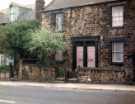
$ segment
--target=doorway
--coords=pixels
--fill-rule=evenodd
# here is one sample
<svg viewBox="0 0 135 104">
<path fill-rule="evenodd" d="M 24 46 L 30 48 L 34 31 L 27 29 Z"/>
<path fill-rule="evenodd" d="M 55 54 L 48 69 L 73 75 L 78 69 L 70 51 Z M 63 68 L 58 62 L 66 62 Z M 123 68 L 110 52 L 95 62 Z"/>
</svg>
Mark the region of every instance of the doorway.
<svg viewBox="0 0 135 104">
<path fill-rule="evenodd" d="M 94 68 L 98 66 L 98 38 L 96 37 L 97 38 L 93 37 L 89 37 L 87 38 L 81 37 L 83 38 L 79 37 L 80 38 L 76 37 L 78 38 L 73 38 L 72 40 L 73 48 L 72 53 L 73 53 L 72 57 L 73 55 L 73 60 L 72 62 L 73 66 L 73 70 L 74 70 L 78 67 L 83 67 L 81 68 L 85 67 L 86 69 L 86 67 L 90 68 Z"/>
</svg>

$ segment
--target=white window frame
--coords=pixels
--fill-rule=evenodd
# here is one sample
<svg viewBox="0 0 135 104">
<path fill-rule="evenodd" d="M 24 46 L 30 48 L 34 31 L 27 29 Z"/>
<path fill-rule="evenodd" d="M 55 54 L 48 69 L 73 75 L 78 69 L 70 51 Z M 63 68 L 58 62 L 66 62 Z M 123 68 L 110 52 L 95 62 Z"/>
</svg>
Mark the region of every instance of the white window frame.
<svg viewBox="0 0 135 104">
<path fill-rule="evenodd" d="M 124 26 L 124 6 L 116 6 L 112 7 L 112 27 L 120 27 Z"/>
<path fill-rule="evenodd" d="M 63 30 L 64 18 L 64 14 L 63 13 L 59 13 L 57 14 L 56 15 L 56 30 L 55 28 L 56 32 L 62 32 Z"/>
<path fill-rule="evenodd" d="M 115 63 L 123 63 L 124 61 L 124 43 L 122 42 L 113 42 L 112 45 L 112 62 Z M 119 55 L 120 59 L 117 58 L 117 55 Z"/>
</svg>

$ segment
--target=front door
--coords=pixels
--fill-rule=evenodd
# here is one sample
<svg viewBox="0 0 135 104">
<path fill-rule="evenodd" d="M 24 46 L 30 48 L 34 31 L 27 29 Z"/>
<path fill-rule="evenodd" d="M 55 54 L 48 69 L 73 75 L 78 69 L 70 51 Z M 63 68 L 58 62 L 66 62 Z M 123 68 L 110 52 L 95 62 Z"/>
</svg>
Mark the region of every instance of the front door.
<svg viewBox="0 0 135 104">
<path fill-rule="evenodd" d="M 96 50 L 95 46 L 88 46 L 87 49 L 87 67 L 91 68 L 95 68 L 96 64 Z"/>
</svg>

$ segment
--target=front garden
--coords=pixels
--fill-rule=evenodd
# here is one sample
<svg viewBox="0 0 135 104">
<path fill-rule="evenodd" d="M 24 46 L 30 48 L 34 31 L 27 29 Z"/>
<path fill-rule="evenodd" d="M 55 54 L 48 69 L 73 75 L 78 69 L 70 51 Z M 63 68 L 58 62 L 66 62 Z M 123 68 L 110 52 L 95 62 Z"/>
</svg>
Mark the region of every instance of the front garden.
<svg viewBox="0 0 135 104">
<path fill-rule="evenodd" d="M 10 70 L 12 69 L 8 66 L 0 66 L 0 70 L 1 72 L 5 72 L 7 71 L 11 73 L 13 71 L 14 77 L 21 80 L 23 79 L 24 65 L 36 65 L 39 69 L 41 72 L 41 69 L 51 69 L 56 65 L 58 60 L 56 61 L 55 59 L 56 53 L 60 51 L 62 55 L 65 49 L 64 46 L 65 45 L 64 42 L 63 34 L 59 33 L 55 33 L 46 29 L 41 29 L 39 23 L 35 21 L 20 21 L 22 22 L 17 22 L 5 25 L 6 26 L 0 26 L 0 52 L 7 55 L 12 57 L 14 60 L 13 66 L 13 70 Z M 26 71 L 27 73 L 27 68 Z"/>
</svg>

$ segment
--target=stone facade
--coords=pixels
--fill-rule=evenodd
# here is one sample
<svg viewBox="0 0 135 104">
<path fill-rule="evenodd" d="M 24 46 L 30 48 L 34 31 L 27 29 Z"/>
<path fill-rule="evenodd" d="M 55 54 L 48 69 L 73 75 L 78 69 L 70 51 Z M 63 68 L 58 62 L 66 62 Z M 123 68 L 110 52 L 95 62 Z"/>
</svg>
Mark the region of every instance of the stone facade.
<svg viewBox="0 0 135 104">
<path fill-rule="evenodd" d="M 93 72 L 94 73 L 91 77 L 93 81 L 108 82 L 125 82 L 132 81 L 135 74 L 134 75 L 135 69 L 133 63 L 133 59 L 132 55 L 134 55 L 135 51 L 135 46 L 134 48 L 135 42 L 134 43 L 135 35 L 135 12 L 134 14 L 135 9 L 135 5 L 134 0 L 124 0 L 120 1 L 118 0 L 118 1 L 107 3 L 102 3 L 91 5 L 62 9 L 49 11 L 46 11 L 42 13 L 42 20 L 41 22 L 43 27 L 53 30 L 54 30 L 54 23 L 53 25 L 54 14 L 61 12 L 64 14 L 64 32 L 65 40 L 67 43 L 66 48 L 67 46 L 68 54 L 68 61 L 67 63 L 68 69 L 75 70 L 73 66 L 73 49 L 72 49 L 74 46 L 71 41 L 71 38 L 76 37 L 80 37 L 84 38 L 91 37 L 99 37 L 97 43 L 96 41 L 97 47 L 97 62 L 98 60 L 97 66 Z M 113 39 L 115 39 L 118 38 L 123 41 L 124 41 L 124 63 L 121 65 L 113 64 L 112 61 L 112 44 Z M 117 5 L 123 5 L 124 7 L 124 26 L 119 28 L 113 28 L 112 25 L 112 14 L 111 16 L 112 10 L 112 6 L 116 6 Z"/>
<path fill-rule="evenodd" d="M 20 80 L 33 81 L 41 81 L 39 82 L 46 81 L 54 81 L 55 79 L 55 75 L 56 77 L 55 73 L 55 69 L 53 68 L 45 68 L 32 64 L 23 64 L 22 73 L 22 79 Z"/>
</svg>

